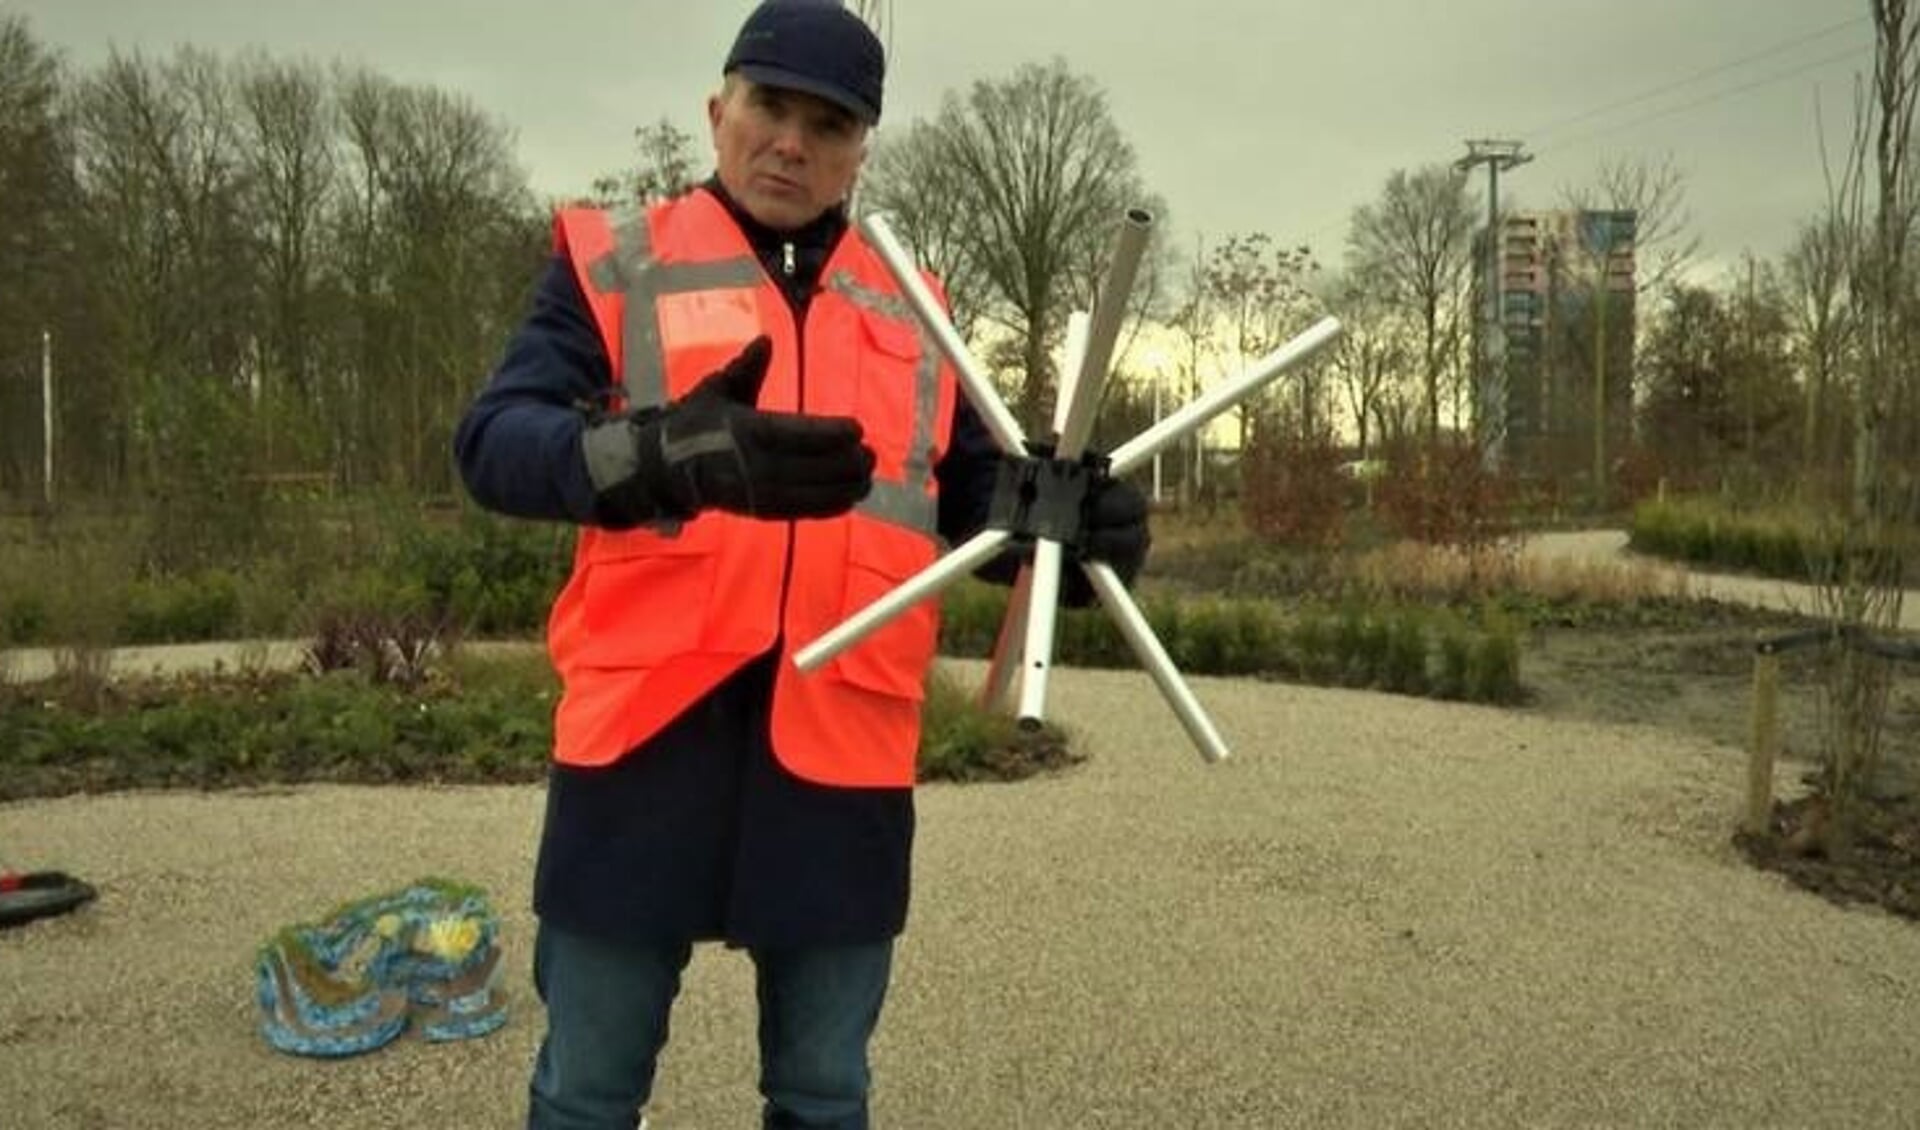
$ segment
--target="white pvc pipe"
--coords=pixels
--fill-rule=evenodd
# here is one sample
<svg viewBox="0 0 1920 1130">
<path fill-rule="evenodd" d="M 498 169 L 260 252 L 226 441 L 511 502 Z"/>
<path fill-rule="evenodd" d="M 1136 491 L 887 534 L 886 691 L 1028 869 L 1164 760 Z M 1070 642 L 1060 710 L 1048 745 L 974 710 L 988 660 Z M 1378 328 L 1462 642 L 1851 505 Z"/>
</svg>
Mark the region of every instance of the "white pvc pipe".
<svg viewBox="0 0 1920 1130">
<path fill-rule="evenodd" d="M 1225 759 L 1230 755 L 1226 743 L 1154 634 L 1145 617 L 1116 573 L 1105 563 L 1092 562 L 1087 565 L 1089 578 L 1102 603 L 1173 710 L 1203 758 L 1211 764 Z"/>
<path fill-rule="evenodd" d="M 1064 459 L 1079 459 L 1089 442 L 1111 366 L 1114 351 L 1140 263 L 1149 239 L 1153 216 L 1139 208 L 1128 210 L 1120 227 L 1106 277 L 1097 296 L 1082 352 L 1077 359 L 1069 354 L 1067 370 L 1076 374 L 1070 399 L 1063 387 L 1061 402 L 1070 404 L 1066 417 L 1058 426 L 1060 434 L 1056 455 Z"/>
<path fill-rule="evenodd" d="M 1021 725 L 1035 729 L 1044 722 L 1047 691 L 1055 644 L 1058 602 L 1064 564 L 1063 547 L 1056 540 L 1036 538 L 1033 560 L 1023 568 L 1015 591 L 1024 593 L 1024 601 L 1017 611 L 1021 627 L 1019 638 L 1022 649 L 1021 684 L 1018 717 Z M 1083 366 L 1088 346 L 1091 318 L 1085 312 L 1075 311 L 1068 318 L 1065 355 L 1052 419 L 1057 436 L 1065 433 L 1075 412 L 1090 410 L 1074 394 L 1089 382 L 1099 384 L 1098 374 L 1090 375 Z M 1016 619 L 1016 608 L 1010 600 L 1006 619 Z M 1012 640 L 1015 634 L 1003 625 L 1003 639 Z"/>
<path fill-rule="evenodd" d="M 933 563 L 807 646 L 794 653 L 794 662 L 801 671 L 810 671 L 827 662 L 917 603 L 936 594 L 991 559 L 1011 537 L 1005 530 L 987 529 Z"/>
<path fill-rule="evenodd" d="M 1154 454 L 1204 427 L 1210 420 L 1246 399 L 1288 370 L 1303 363 L 1337 340 L 1343 329 L 1337 318 L 1326 317 L 1228 382 L 1222 384 L 1116 449 L 1111 456 L 1111 473 L 1118 478 L 1146 463 Z"/>
<path fill-rule="evenodd" d="M 1023 455 L 1027 447 L 1019 423 L 1003 401 L 993 383 L 973 359 L 923 277 L 882 214 L 868 214 L 859 224 L 871 245 L 902 288 L 908 302 L 947 359 L 953 365 L 961 385 L 999 447 L 1008 454 Z"/>
<path fill-rule="evenodd" d="M 1043 721 L 1054 646 L 1064 547 L 1059 542 L 1045 538 L 1036 540 L 1029 598 L 1027 603 L 1020 701 L 1018 716 L 1021 725 L 1036 729 Z"/>
</svg>

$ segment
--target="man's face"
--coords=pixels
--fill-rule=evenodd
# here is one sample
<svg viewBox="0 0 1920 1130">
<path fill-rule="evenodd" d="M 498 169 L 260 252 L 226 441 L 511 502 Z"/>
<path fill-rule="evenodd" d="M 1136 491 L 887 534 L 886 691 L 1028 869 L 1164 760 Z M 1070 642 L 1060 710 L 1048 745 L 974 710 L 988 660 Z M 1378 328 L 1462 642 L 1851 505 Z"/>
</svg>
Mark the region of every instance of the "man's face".
<svg viewBox="0 0 1920 1130">
<path fill-rule="evenodd" d="M 835 104 L 807 93 L 760 85 L 734 75 L 708 105 L 719 178 L 729 193 L 758 221 L 779 231 L 802 227 L 848 197 L 865 155 L 866 127 L 850 113 Z"/>
</svg>

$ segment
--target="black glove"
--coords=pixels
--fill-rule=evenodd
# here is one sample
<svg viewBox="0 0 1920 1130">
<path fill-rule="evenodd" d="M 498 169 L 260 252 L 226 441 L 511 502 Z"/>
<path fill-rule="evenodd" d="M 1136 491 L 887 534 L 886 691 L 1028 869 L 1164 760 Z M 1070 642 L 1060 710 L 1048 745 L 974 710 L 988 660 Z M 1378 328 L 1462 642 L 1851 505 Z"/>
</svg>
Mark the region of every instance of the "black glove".
<svg viewBox="0 0 1920 1130">
<path fill-rule="evenodd" d="M 1101 477 L 1095 480 L 1083 505 L 1084 522 L 1080 556 L 1083 560 L 1103 562 L 1112 568 L 1127 587 L 1131 588 L 1145 562 L 1151 542 L 1148 526 L 1148 503 L 1142 492 L 1128 481 Z M 1069 569 L 1063 577 L 1061 602 L 1069 607 L 1087 607 L 1095 601 L 1096 595 L 1081 569 Z"/>
<path fill-rule="evenodd" d="M 862 442 L 862 426 L 852 418 L 760 411 L 754 407 L 771 357 L 771 341 L 762 335 L 725 366 L 701 381 L 690 393 L 658 410 L 619 417 L 588 425 L 581 444 L 596 495 L 596 517 L 603 525 L 620 528 L 660 519 L 684 520 L 710 508 L 767 519 L 823 518 L 843 513 L 865 497 L 871 486 L 874 455 Z"/>
</svg>

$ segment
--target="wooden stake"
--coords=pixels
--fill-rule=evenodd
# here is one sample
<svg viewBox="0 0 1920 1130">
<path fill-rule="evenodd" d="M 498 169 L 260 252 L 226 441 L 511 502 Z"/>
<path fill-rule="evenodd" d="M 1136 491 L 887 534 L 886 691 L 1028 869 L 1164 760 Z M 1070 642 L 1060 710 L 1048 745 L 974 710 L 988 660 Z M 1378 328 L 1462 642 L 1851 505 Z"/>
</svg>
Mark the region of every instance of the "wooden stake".
<svg viewBox="0 0 1920 1130">
<path fill-rule="evenodd" d="M 1778 714 L 1779 660 L 1776 654 L 1764 651 L 1756 654 L 1754 673 L 1751 737 L 1744 830 L 1753 835 L 1765 835 L 1769 828 L 1773 795 L 1773 774 L 1778 751 Z"/>
</svg>

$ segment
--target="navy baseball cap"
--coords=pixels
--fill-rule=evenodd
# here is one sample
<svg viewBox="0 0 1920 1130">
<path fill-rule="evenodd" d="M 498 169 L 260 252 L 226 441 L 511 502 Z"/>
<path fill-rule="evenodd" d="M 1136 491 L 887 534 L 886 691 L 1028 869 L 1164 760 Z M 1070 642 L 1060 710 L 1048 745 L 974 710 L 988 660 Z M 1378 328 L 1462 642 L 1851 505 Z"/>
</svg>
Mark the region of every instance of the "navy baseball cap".
<svg viewBox="0 0 1920 1130">
<path fill-rule="evenodd" d="M 885 66 L 883 47 L 870 27 L 838 0 L 767 0 L 756 7 L 742 27 L 723 66 L 723 74 L 737 73 L 758 84 L 811 93 L 842 107 L 869 126 L 879 122 Z"/>
</svg>

